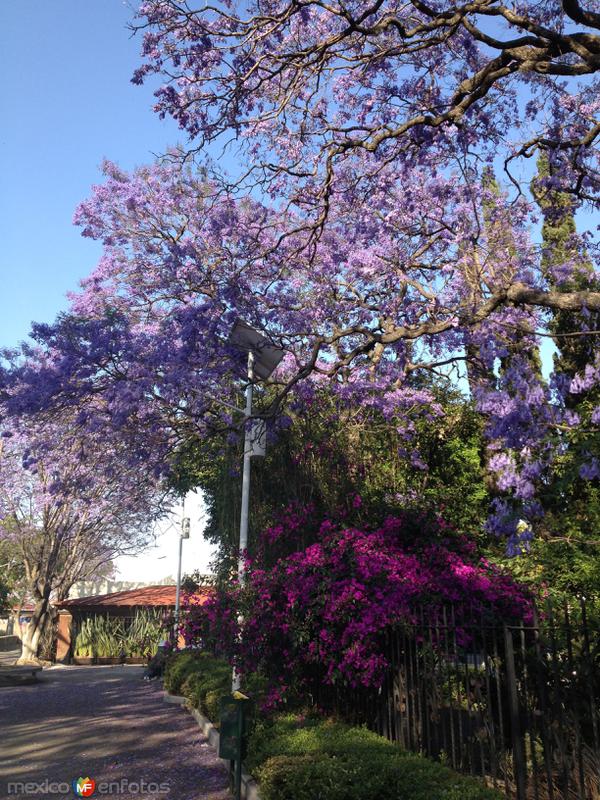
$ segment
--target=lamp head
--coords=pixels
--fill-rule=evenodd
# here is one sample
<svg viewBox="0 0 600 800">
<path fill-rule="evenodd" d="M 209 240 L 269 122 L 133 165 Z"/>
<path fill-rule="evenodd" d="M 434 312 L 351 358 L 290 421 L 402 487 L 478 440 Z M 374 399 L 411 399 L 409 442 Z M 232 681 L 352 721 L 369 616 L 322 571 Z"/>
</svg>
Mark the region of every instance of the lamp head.
<svg viewBox="0 0 600 800">
<path fill-rule="evenodd" d="M 281 348 L 274 344 L 265 336 L 238 318 L 229 336 L 229 343 L 239 349 L 254 354 L 254 371 L 257 377 L 264 380 L 269 377 L 282 359 L 284 352 Z"/>
</svg>

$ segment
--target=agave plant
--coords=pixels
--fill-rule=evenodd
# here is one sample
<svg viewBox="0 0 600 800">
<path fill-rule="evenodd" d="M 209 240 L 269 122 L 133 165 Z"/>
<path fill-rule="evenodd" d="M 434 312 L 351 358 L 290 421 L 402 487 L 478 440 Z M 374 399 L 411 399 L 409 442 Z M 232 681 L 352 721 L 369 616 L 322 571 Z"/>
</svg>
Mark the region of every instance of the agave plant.
<svg viewBox="0 0 600 800">
<path fill-rule="evenodd" d="M 159 643 L 167 634 L 162 614 L 158 609 L 143 609 L 139 610 L 129 626 L 126 633 L 124 648 L 128 656 L 145 657 L 154 653 Z"/>
<path fill-rule="evenodd" d="M 91 657 L 94 655 L 93 648 L 93 643 L 92 618 L 87 618 L 82 621 L 74 643 L 74 655 L 77 657 Z"/>
<path fill-rule="evenodd" d="M 123 649 L 125 637 L 125 630 L 123 620 L 117 617 L 102 616 L 98 615 L 83 620 L 74 645 L 75 656 L 84 657 L 118 657 Z"/>
<path fill-rule="evenodd" d="M 122 653 L 131 657 L 145 657 L 156 652 L 158 645 L 162 639 L 166 638 L 168 632 L 163 615 L 158 609 L 146 609 L 142 608 L 127 626 L 124 618 L 97 615 L 88 617 L 81 623 L 74 645 L 74 653 L 76 657 L 119 657 Z"/>
</svg>

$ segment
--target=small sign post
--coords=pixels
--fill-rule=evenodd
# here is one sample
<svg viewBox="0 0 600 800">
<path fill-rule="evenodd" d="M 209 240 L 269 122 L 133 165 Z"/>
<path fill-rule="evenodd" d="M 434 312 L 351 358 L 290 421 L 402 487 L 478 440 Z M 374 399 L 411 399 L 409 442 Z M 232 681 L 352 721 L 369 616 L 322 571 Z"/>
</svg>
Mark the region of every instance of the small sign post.
<svg viewBox="0 0 600 800">
<path fill-rule="evenodd" d="M 246 753 L 246 744 L 250 717 L 251 699 L 239 692 L 235 692 L 221 700 L 220 711 L 220 718 L 219 757 L 235 762 L 234 775 L 234 800 L 240 800 L 241 794 L 242 763 Z"/>
</svg>

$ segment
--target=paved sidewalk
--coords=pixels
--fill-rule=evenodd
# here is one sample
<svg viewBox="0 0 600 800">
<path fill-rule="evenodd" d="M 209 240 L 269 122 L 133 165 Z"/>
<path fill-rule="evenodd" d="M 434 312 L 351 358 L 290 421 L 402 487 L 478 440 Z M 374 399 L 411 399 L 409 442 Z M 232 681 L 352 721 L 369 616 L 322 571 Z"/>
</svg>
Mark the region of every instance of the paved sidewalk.
<svg viewBox="0 0 600 800">
<path fill-rule="evenodd" d="M 44 670 L 38 685 L 0 688 L 0 798 L 73 798 L 73 791 L 49 794 L 41 792 L 28 793 L 9 791 L 9 782 L 52 782 L 64 784 L 81 777 L 114 784 L 110 797 L 141 800 L 229 800 L 227 773 L 202 735 L 192 717 L 185 710 L 163 702 L 161 685 L 157 680 L 149 683 L 142 680 L 143 668 L 132 666 L 108 666 L 104 667 L 55 667 Z M 139 784 L 156 784 L 142 792 Z M 121 782 L 138 783 L 127 789 Z"/>
</svg>

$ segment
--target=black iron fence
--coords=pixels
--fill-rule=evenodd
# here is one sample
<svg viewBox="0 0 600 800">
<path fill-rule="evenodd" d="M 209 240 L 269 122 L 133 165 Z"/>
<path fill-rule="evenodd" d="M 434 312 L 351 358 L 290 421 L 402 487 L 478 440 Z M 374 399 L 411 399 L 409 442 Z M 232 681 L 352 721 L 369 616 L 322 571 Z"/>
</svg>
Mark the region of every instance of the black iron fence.
<svg viewBox="0 0 600 800">
<path fill-rule="evenodd" d="M 516 800 L 600 800 L 600 607 L 583 601 L 557 609 L 550 606 L 523 624 L 501 625 L 491 621 L 482 613 L 457 620 L 451 608 L 434 616 L 422 610 L 413 624 L 388 632 L 385 643 L 391 668 L 383 688 L 377 693 L 365 690 L 318 692 L 317 702 L 355 722 L 363 722 L 405 748 L 441 760 L 461 772 L 478 775 Z"/>
</svg>

